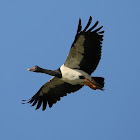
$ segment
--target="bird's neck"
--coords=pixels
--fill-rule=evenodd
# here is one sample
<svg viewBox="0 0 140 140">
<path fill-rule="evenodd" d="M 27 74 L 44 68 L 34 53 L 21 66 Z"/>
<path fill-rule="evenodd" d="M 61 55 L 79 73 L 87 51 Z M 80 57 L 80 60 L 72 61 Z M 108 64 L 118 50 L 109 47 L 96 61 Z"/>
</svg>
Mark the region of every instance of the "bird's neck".
<svg viewBox="0 0 140 140">
<path fill-rule="evenodd" d="M 41 68 L 39 72 L 42 73 L 44 73 L 50 75 L 55 76 L 59 78 L 62 78 L 62 75 L 60 71 L 58 70 L 50 70 Z"/>
<path fill-rule="evenodd" d="M 50 70 L 41 68 L 37 66 L 34 67 L 30 69 L 27 70 L 40 73 L 44 73 L 50 75 L 55 76 L 59 78 L 62 78 L 62 75 L 60 70 L 59 69 L 55 70 Z"/>
</svg>

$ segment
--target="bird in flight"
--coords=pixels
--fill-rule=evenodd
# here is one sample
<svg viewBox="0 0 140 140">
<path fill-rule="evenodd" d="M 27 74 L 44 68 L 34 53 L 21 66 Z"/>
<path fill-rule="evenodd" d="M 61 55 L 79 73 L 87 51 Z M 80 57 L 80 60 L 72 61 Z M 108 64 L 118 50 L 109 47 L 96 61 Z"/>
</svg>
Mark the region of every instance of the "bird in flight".
<svg viewBox="0 0 140 140">
<path fill-rule="evenodd" d="M 35 66 L 27 70 L 29 71 L 48 74 L 53 76 L 53 78 L 42 86 L 36 94 L 28 100 L 22 100 L 23 104 L 28 103 L 32 105 L 33 106 L 37 105 L 36 110 L 40 108 L 42 104 L 42 110 L 44 111 L 48 105 L 50 108 L 58 101 L 60 101 L 61 97 L 65 96 L 69 93 L 75 92 L 80 89 L 85 85 L 90 87 L 91 89 L 96 90 L 96 89 L 103 90 L 104 84 L 104 78 L 102 77 L 92 77 L 91 74 L 93 73 L 97 66 L 101 58 L 101 51 L 104 31 L 103 30 L 101 31 L 102 26 L 96 29 L 95 29 L 98 24 L 98 20 L 90 29 L 89 27 L 91 23 L 92 19 L 91 15 L 85 28 L 82 31 L 81 19 L 79 19 L 79 22 L 77 32 L 73 43 L 72 43 L 70 51 L 66 60 L 64 64 L 59 68 L 55 70 L 51 70 L 40 68 L 39 66 Z"/>
</svg>

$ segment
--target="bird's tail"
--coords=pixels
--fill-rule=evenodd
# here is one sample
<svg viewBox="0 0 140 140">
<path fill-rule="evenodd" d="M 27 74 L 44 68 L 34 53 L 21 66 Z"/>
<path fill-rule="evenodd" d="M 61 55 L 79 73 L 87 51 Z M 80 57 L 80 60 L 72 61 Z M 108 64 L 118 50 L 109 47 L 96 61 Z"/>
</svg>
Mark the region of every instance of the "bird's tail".
<svg viewBox="0 0 140 140">
<path fill-rule="evenodd" d="M 104 78 L 102 77 L 92 77 L 94 81 L 95 80 L 97 82 L 98 86 L 102 89 L 104 86 Z"/>
</svg>

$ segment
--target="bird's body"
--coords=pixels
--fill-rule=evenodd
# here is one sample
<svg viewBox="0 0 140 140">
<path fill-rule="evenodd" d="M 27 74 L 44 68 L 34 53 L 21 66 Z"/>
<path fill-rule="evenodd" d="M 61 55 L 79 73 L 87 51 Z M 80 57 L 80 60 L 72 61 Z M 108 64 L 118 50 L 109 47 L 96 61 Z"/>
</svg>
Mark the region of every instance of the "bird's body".
<svg viewBox="0 0 140 140">
<path fill-rule="evenodd" d="M 54 76 L 52 79 L 42 86 L 39 90 L 27 103 L 29 103 L 33 106 L 37 104 L 36 110 L 37 109 L 38 109 L 42 106 L 42 110 L 46 110 L 47 104 L 51 107 L 64 96 L 68 95 L 67 94 L 67 93 L 71 93 L 76 91 L 80 89 L 85 85 L 88 86 L 93 89 L 96 90 L 96 89 L 103 90 L 104 84 L 104 78 L 102 77 L 92 77 L 91 74 L 93 73 L 97 66 L 100 60 L 101 56 L 101 46 L 103 39 L 103 35 L 104 31 L 100 31 L 100 30 L 103 26 L 100 27 L 94 30 L 93 30 L 98 24 L 98 20 L 91 28 L 87 29 L 91 25 L 92 17 L 90 17 L 88 22 L 86 26 L 82 32 L 81 28 L 82 29 L 81 23 L 81 19 L 79 19 L 79 22 L 77 32 L 73 43 L 72 44 L 70 51 L 67 58 L 65 62 L 61 67 L 56 70 L 49 70 L 41 68 L 37 66 L 32 67 L 34 68 L 27 69 L 30 71 L 48 74 Z"/>
<path fill-rule="evenodd" d="M 80 79 L 80 76 L 82 76 L 86 78 L 91 80 L 92 79 L 90 75 L 83 71 L 78 69 L 72 69 L 64 65 L 63 64 L 60 68 L 62 74 L 62 78 L 61 79 L 66 82 L 73 85 L 77 85 L 77 84 L 81 85 L 85 85 L 86 81 L 84 79 Z"/>
</svg>

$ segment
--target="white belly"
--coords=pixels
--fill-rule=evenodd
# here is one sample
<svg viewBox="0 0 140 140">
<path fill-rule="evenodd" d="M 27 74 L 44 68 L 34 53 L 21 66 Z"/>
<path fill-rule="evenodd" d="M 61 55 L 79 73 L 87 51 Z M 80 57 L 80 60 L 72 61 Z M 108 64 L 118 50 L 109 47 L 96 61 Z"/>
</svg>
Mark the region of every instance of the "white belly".
<svg viewBox="0 0 140 140">
<path fill-rule="evenodd" d="M 88 79 L 90 80 L 93 79 L 89 76 L 91 75 L 89 75 L 85 72 L 81 70 L 76 69 L 72 69 L 68 67 L 67 67 L 64 65 L 63 64 L 60 68 L 62 75 L 62 80 L 64 80 L 64 81 L 74 85 L 78 84 L 83 85 L 84 85 L 85 81 L 84 79 L 80 79 L 79 76 L 83 76 Z"/>
</svg>

